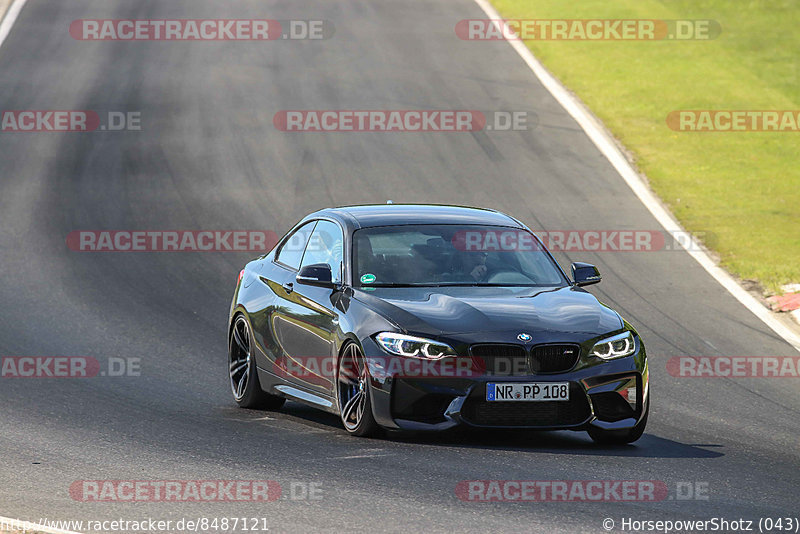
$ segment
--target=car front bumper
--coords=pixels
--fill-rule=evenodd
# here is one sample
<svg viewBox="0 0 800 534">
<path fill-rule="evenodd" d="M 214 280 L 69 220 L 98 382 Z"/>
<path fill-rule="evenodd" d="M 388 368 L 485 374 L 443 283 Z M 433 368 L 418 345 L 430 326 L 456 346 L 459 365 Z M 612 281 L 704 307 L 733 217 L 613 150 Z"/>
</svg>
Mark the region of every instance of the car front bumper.
<svg viewBox="0 0 800 534">
<path fill-rule="evenodd" d="M 649 376 L 644 346 L 640 343 L 635 353 L 624 358 L 587 364 L 584 360 L 571 371 L 555 374 L 526 374 L 510 376 L 491 376 L 484 373 L 454 373 L 451 360 L 449 370 L 433 364 L 412 367 L 420 372 L 395 372 L 400 366 L 386 365 L 397 357 L 388 357 L 377 347 L 365 347 L 371 375 L 370 386 L 374 416 L 381 426 L 391 429 L 426 431 L 438 431 L 460 426 L 483 428 L 506 428 L 552 430 L 585 430 L 591 427 L 608 430 L 632 429 L 646 413 L 649 400 Z M 525 382 L 568 382 L 570 390 L 569 401 L 501 402 L 486 400 L 486 384 L 491 383 Z"/>
</svg>

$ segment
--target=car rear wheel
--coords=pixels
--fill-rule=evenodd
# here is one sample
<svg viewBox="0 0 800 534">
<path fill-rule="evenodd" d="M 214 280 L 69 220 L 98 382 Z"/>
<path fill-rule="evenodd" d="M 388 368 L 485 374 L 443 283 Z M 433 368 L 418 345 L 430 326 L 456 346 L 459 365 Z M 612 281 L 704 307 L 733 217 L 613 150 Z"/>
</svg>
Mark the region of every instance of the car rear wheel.
<svg viewBox="0 0 800 534">
<path fill-rule="evenodd" d="M 266 393 L 261 388 L 256 370 L 255 360 L 252 354 L 252 337 L 248 322 L 243 315 L 237 315 L 234 321 L 229 343 L 229 373 L 231 388 L 235 401 L 242 407 L 246 408 L 279 409 L 285 402 L 285 398 Z"/>
<path fill-rule="evenodd" d="M 644 415 L 644 416 L 632 429 L 624 430 L 605 430 L 593 428 L 589 428 L 588 432 L 590 436 L 596 443 L 613 445 L 616 444 L 625 444 L 634 442 L 642 436 L 646 426 L 649 413 L 649 400 Z"/>
<path fill-rule="evenodd" d="M 351 342 L 343 348 L 339 362 L 337 376 L 338 405 L 342 423 L 349 434 L 362 437 L 374 435 L 379 429 L 372 412 L 370 392 L 368 381 L 369 375 L 365 359 L 359 347 L 356 343 Z"/>
</svg>

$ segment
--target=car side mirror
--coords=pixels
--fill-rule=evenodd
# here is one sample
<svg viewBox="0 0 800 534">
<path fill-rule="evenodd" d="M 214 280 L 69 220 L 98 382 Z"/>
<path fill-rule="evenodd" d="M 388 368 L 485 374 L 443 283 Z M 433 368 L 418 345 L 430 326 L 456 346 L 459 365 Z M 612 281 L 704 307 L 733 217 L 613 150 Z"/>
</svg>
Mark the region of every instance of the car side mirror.
<svg viewBox="0 0 800 534">
<path fill-rule="evenodd" d="M 332 270 L 330 265 L 326 264 L 313 264 L 302 267 L 300 271 L 296 277 L 296 281 L 301 284 L 330 288 L 335 288 L 336 284 L 332 280 Z"/>
<path fill-rule="evenodd" d="M 580 262 L 574 262 L 571 266 L 572 276 L 576 286 L 584 286 L 599 283 L 602 279 L 597 267 L 591 264 Z"/>
</svg>

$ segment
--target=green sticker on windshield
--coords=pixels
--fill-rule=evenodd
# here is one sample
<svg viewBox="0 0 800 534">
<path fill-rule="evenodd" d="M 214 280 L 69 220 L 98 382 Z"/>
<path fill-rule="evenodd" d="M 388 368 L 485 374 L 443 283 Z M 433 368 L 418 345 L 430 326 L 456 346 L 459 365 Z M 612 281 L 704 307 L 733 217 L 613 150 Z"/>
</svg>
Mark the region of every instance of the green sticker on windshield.
<svg viewBox="0 0 800 534">
<path fill-rule="evenodd" d="M 368 273 L 361 276 L 360 280 L 362 284 L 370 284 L 376 281 L 376 276 L 373 274 Z"/>
</svg>

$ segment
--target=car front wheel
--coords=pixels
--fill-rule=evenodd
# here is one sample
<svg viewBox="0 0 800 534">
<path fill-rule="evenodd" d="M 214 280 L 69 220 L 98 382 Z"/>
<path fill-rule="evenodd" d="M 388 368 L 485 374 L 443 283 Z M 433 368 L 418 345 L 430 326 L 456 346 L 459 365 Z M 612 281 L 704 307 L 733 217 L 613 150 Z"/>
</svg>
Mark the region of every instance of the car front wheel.
<svg viewBox="0 0 800 534">
<path fill-rule="evenodd" d="M 370 392 L 368 380 L 369 376 L 365 358 L 358 345 L 352 341 L 343 348 L 339 362 L 337 375 L 338 401 L 339 411 L 343 425 L 349 434 L 364 437 L 374 435 L 379 429 L 372 412 Z"/>
</svg>

